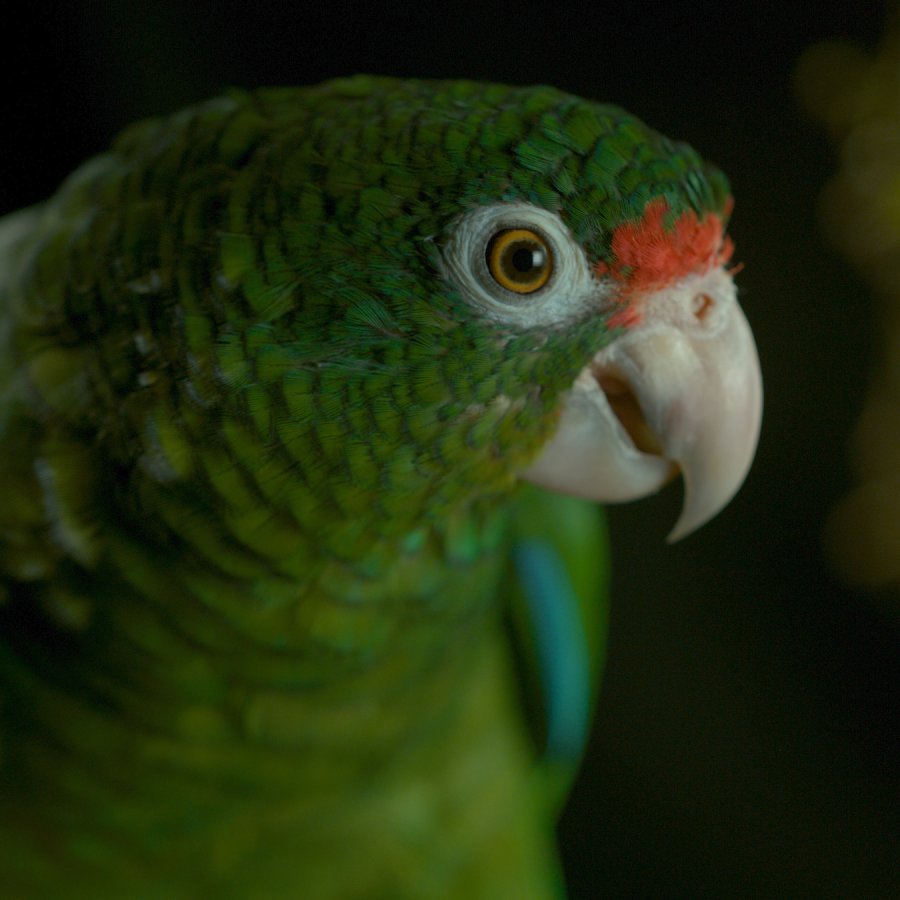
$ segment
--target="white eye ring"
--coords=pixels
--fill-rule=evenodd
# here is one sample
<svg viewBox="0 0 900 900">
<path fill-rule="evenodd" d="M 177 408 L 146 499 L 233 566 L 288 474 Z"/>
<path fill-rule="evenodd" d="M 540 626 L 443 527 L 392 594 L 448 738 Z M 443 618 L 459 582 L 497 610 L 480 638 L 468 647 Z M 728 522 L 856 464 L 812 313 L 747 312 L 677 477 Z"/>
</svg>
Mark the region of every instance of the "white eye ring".
<svg viewBox="0 0 900 900">
<path fill-rule="evenodd" d="M 443 249 L 444 274 L 462 293 L 467 300 L 493 319 L 529 327 L 567 324 L 582 315 L 599 297 L 599 286 L 592 276 L 589 263 L 582 249 L 556 213 L 526 203 L 499 203 L 469 211 L 455 222 Z M 548 243 L 553 259 L 553 269 L 545 284 L 531 292 L 521 293 L 502 287 L 490 272 L 486 252 L 497 233 L 512 229 L 527 229 L 537 233 Z"/>
</svg>

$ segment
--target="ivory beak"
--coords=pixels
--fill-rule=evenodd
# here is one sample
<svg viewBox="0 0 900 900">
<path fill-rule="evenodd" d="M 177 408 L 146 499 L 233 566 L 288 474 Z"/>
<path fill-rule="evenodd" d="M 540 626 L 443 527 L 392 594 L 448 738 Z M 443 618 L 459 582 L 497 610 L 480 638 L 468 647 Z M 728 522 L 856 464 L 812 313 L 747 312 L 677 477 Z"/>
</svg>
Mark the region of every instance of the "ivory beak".
<svg viewBox="0 0 900 900">
<path fill-rule="evenodd" d="M 762 416 L 762 381 L 756 348 L 750 327 L 738 303 L 731 276 L 721 266 L 702 275 L 690 275 L 669 288 L 645 295 L 637 302 L 641 320 L 591 359 L 567 394 L 558 429 L 522 477 L 549 488 L 604 502 L 619 502 L 637 499 L 656 492 L 680 470 L 684 480 L 685 496 L 682 512 L 667 540 L 671 542 L 686 536 L 717 514 L 741 487 L 755 454 Z"/>
</svg>

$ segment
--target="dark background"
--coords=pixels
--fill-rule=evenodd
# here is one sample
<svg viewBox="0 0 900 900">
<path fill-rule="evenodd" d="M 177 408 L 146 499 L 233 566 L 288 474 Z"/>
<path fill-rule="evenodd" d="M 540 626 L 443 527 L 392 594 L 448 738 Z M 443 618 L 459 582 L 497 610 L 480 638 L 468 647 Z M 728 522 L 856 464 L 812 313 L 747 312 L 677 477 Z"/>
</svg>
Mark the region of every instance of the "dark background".
<svg viewBox="0 0 900 900">
<path fill-rule="evenodd" d="M 756 334 L 766 385 L 766 413 L 757 461 L 740 496 L 715 521 L 673 548 L 662 543 L 678 512 L 679 487 L 641 504 L 611 511 L 615 572 L 610 652 L 598 717 L 581 778 L 560 827 L 572 897 L 867 898 L 900 896 L 898 865 L 897 623 L 872 598 L 844 587 L 823 559 L 822 532 L 828 513 L 851 481 L 846 446 L 878 354 L 873 298 L 862 281 L 820 234 L 816 199 L 838 158 L 824 130 L 798 107 L 792 80 L 797 60 L 808 45 L 840 37 L 874 50 L 886 20 L 882 3 L 633 4 L 512 4 L 391 6 L 346 2 L 121 2 L 34 5 L 16 25 L 6 8 L 0 59 L 4 100 L 0 149 L 0 213 L 41 200 L 84 158 L 100 150 L 130 120 L 175 109 L 232 85 L 301 84 L 359 71 L 405 76 L 464 77 L 518 83 L 542 82 L 624 106 L 672 137 L 687 140 L 730 173 L 737 202 L 732 231 L 745 269 L 739 278 L 745 310 Z"/>
</svg>

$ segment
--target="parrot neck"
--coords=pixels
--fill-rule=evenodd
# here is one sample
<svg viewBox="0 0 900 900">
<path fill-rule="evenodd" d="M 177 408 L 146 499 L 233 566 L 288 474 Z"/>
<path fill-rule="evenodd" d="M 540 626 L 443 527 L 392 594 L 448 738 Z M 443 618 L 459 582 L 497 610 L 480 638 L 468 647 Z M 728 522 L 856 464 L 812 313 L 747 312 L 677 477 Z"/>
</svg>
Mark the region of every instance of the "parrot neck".
<svg viewBox="0 0 900 900">
<path fill-rule="evenodd" d="M 503 795 L 486 802 L 502 809 L 520 794 L 530 764 L 512 702 L 512 680 L 498 628 L 496 598 L 505 563 L 507 510 L 494 500 L 441 517 L 398 540 L 375 540 L 357 559 L 320 559 L 302 579 L 275 572 L 238 574 L 200 559 L 194 550 L 164 555 L 124 533 L 110 540 L 108 558 L 91 589 L 102 592 L 90 624 L 68 644 L 48 654 L 38 645 L 21 650 L 21 677 L 30 681 L 29 708 L 16 728 L 41 752 L 20 761 L 22 796 L 51 803 L 59 831 L 81 835 L 88 826 L 104 868 L 114 865 L 121 844 L 156 852 L 186 843 L 199 857 L 218 850 L 239 820 L 245 853 L 261 855 L 273 840 L 291 857 L 295 830 L 321 824 L 342 845 L 398 816 L 420 829 L 417 794 L 409 809 L 407 784 L 421 785 L 427 809 L 427 828 L 441 829 L 446 809 L 471 808 L 473 796 Z M 478 773 L 493 772 L 490 785 Z M 80 853 L 76 841 L 65 852 Z"/>
<path fill-rule="evenodd" d="M 97 573 L 95 590 L 102 598 L 83 634 L 75 636 L 87 685 L 55 684 L 52 665 L 46 674 L 46 707 L 52 729 L 85 734 L 115 732 L 126 722 L 138 734 L 153 734 L 173 753 L 200 742 L 211 754 L 198 760 L 195 774 L 210 775 L 208 767 L 239 765 L 244 752 L 291 752 L 313 757 L 340 749 L 342 762 L 361 777 L 373 754 L 387 756 L 414 737 L 438 730 L 454 697 L 468 680 L 472 659 L 496 625 L 498 586 L 505 565 L 506 509 L 496 498 L 447 514 L 398 539 L 375 539 L 353 559 L 325 558 L 311 564 L 303 577 L 274 570 L 236 572 L 235 559 L 202 560 L 194 546 L 166 555 L 125 533 L 110 538 L 108 560 Z M 72 689 L 98 698 L 96 706 L 55 718 L 53 712 Z M 69 746 L 76 736 L 61 736 L 60 746 Z M 144 747 L 133 749 L 138 766 Z M 212 761 L 222 752 L 231 762 Z M 251 775 L 266 780 L 262 768 Z M 117 753 L 113 739 L 105 749 Z"/>
</svg>

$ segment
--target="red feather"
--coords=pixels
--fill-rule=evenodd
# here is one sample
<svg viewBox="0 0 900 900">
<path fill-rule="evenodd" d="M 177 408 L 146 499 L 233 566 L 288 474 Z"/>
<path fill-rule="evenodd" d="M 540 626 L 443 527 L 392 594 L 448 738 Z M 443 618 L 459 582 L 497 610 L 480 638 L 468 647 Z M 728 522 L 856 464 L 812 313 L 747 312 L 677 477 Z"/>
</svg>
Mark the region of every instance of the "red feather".
<svg viewBox="0 0 900 900">
<path fill-rule="evenodd" d="M 612 262 L 597 262 L 595 270 L 599 276 L 610 276 L 622 283 L 620 298 L 627 305 L 613 315 L 609 324 L 613 327 L 628 327 L 640 320 L 640 312 L 632 301 L 635 295 L 658 290 L 689 274 L 701 274 L 713 267 L 726 264 L 733 254 L 734 244 L 724 233 L 723 219 L 714 213 L 707 213 L 701 220 L 693 209 L 682 213 L 669 228 L 664 227 L 664 219 L 670 209 L 664 198 L 656 198 L 647 204 L 640 220 L 622 224 L 614 231 L 611 244 Z"/>
</svg>

